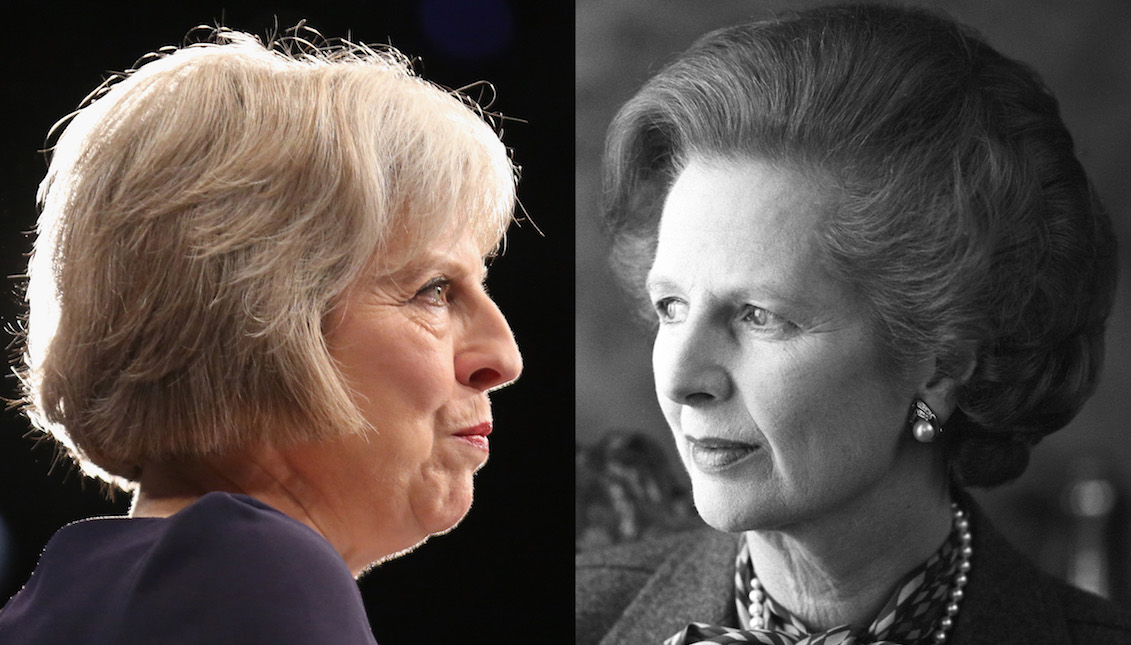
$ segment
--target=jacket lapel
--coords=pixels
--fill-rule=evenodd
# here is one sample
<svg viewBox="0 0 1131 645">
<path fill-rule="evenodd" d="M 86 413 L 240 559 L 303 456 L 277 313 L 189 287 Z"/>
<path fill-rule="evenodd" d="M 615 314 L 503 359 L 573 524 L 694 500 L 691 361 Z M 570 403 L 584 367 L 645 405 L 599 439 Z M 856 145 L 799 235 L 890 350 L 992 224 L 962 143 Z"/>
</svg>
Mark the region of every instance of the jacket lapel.
<svg viewBox="0 0 1131 645">
<path fill-rule="evenodd" d="M 703 531 L 701 539 L 687 541 L 671 553 L 625 611 L 613 629 L 601 640 L 600 645 L 658 645 L 693 622 L 728 624 L 734 621 L 733 596 L 734 562 L 738 552 L 739 536 L 712 531 Z"/>
</svg>

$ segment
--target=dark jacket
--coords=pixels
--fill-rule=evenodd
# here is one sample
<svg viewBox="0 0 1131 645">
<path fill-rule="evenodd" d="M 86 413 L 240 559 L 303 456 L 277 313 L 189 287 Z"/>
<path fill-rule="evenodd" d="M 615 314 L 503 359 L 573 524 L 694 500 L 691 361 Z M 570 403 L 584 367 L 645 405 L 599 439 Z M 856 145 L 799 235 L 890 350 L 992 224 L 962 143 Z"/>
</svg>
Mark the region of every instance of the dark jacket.
<svg viewBox="0 0 1131 645">
<path fill-rule="evenodd" d="M 309 527 L 251 497 L 213 491 L 168 518 L 97 518 L 73 523 L 59 530 L 48 544 L 30 581 L 0 612 L 0 645 L 313 645 L 376 645 L 359 589 L 343 559 L 325 539 Z"/>
<path fill-rule="evenodd" d="M 733 598 L 734 561 L 739 547 L 739 536 L 703 529 L 663 539 L 579 554 L 576 566 L 576 642 L 580 645 L 658 645 L 693 621 L 737 626 Z M 1106 600 L 1072 587 L 1039 571 L 1005 541 L 975 506 L 970 505 L 974 552 L 969 580 L 956 625 L 947 641 L 949 645 L 1054 644 L 1078 643 L 1082 645 L 1131 644 L 1131 620 Z"/>
</svg>

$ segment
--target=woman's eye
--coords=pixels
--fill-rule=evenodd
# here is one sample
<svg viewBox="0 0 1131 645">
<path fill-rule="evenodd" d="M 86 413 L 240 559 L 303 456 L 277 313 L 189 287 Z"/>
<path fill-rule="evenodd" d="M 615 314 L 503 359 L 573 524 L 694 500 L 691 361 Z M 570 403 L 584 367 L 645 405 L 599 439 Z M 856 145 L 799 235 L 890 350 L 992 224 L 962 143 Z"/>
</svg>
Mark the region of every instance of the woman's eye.
<svg viewBox="0 0 1131 645">
<path fill-rule="evenodd" d="M 450 281 L 445 278 L 435 278 L 427 283 L 415 294 L 414 299 L 431 305 L 444 306 L 448 304 L 448 295 L 451 285 Z"/>
<path fill-rule="evenodd" d="M 661 323 L 679 322 L 686 318 L 687 307 L 686 303 L 675 298 L 666 297 L 658 299 L 654 303 L 654 307 Z"/>
<path fill-rule="evenodd" d="M 796 329 L 796 325 L 781 316 L 761 307 L 750 305 L 744 305 L 739 311 L 739 320 L 748 327 L 760 330 L 776 332 L 788 332 Z"/>
<path fill-rule="evenodd" d="M 747 305 L 742 308 L 740 319 L 744 322 L 753 326 L 760 327 L 767 326 L 771 321 L 772 313 L 760 307 Z"/>
</svg>

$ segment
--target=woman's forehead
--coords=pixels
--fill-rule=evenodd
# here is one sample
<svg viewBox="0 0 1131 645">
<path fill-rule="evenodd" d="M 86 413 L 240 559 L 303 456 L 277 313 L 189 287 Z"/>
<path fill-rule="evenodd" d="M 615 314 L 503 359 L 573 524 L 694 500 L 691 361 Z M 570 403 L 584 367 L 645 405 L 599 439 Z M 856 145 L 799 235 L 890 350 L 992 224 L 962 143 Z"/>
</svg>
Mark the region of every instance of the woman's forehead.
<svg viewBox="0 0 1131 645">
<path fill-rule="evenodd" d="M 487 236 L 474 227 L 466 225 L 450 225 L 445 229 L 422 235 L 402 235 L 386 241 L 374 251 L 370 266 L 372 272 L 378 275 L 392 275 L 417 271 L 424 267 L 438 267 L 449 264 L 472 265 L 485 273 L 487 260 L 493 256 L 498 243 L 495 239 L 487 240 Z"/>
<path fill-rule="evenodd" d="M 723 162 L 692 161 L 681 172 L 668 195 L 661 218 L 655 261 L 649 274 L 649 283 L 668 282 L 695 284 L 715 290 L 738 291 L 773 291 L 784 297 L 826 290 L 829 281 L 819 257 L 818 226 L 827 208 L 827 200 L 814 189 L 795 175 L 759 161 Z"/>
<path fill-rule="evenodd" d="M 657 254 L 676 245 L 684 252 L 697 251 L 756 257 L 779 256 L 772 259 L 783 260 L 786 256 L 804 255 L 814 243 L 818 225 L 827 209 L 827 201 L 814 189 L 793 174 L 760 161 L 722 162 L 692 160 L 680 174 L 667 195 L 661 216 Z"/>
</svg>

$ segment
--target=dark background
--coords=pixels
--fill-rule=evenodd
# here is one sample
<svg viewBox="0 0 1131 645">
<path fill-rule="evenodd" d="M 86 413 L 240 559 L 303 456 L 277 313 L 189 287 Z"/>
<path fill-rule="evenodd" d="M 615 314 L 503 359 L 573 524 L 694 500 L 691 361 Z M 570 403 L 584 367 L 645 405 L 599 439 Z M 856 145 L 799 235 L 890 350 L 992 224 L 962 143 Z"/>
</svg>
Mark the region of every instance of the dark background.
<svg viewBox="0 0 1131 645">
<path fill-rule="evenodd" d="M 434 538 L 415 553 L 377 568 L 360 581 L 378 642 L 516 642 L 516 633 L 539 633 L 539 643 L 571 642 L 572 637 L 568 522 L 573 494 L 569 423 L 572 397 L 573 253 L 573 9 L 570 3 L 539 3 L 499 0 L 360 2 L 210 2 L 64 3 L 48 1 L 5 5 L 0 52 L 3 106 L 3 177 L 0 181 L 0 273 L 10 277 L 22 272 L 34 225 L 36 187 L 47 166 L 41 151 L 50 125 L 69 112 L 112 71 L 126 70 L 144 53 L 181 42 L 192 26 L 217 23 L 262 36 L 304 20 L 328 37 L 348 36 L 356 42 L 389 43 L 422 60 L 416 68 L 428 79 L 453 88 L 486 79 L 496 85 L 497 99 L 491 109 L 527 121 L 506 123 L 504 139 L 523 168 L 518 197 L 545 237 L 527 223 L 510 231 L 506 255 L 495 262 L 489 287 L 513 327 L 527 366 L 519 383 L 493 396 L 496 423 L 490 462 L 476 478 L 476 502 L 467 519 L 451 534 Z M 0 604 L 25 583 L 45 542 L 61 524 L 83 517 L 126 512 L 128 494 L 107 502 L 96 482 L 85 480 L 67 462 L 55 463 L 52 444 L 29 439 L 27 422 L 11 410 L 0 417 Z M 21 309 L 15 278 L 0 282 L 0 324 L 9 331 L 17 326 Z M 0 381 L 0 396 L 14 397 L 16 381 L 10 376 Z"/>
<path fill-rule="evenodd" d="M 907 3 L 933 7 L 980 31 L 992 46 L 1035 67 L 1058 98 L 1064 120 L 1074 137 L 1080 159 L 1110 211 L 1120 243 L 1121 279 L 1108 329 L 1104 373 L 1096 393 L 1070 425 L 1044 440 L 1034 451 L 1029 468 L 1019 481 L 976 496 L 1003 533 L 1051 574 L 1072 579 L 1102 568 L 1110 578 L 1110 597 L 1131 609 L 1131 433 L 1127 432 L 1131 409 L 1131 183 L 1128 179 L 1131 157 L 1131 3 L 1126 0 L 911 0 Z M 608 242 L 599 227 L 600 157 L 605 131 L 617 108 L 665 63 L 711 29 L 831 2 L 824 0 L 577 0 L 576 121 L 577 292 L 575 429 L 579 444 L 599 443 L 608 430 L 632 428 L 648 434 L 669 451 L 669 460 L 678 465 L 668 428 L 655 401 L 651 369 L 651 330 L 636 321 L 608 266 Z M 1113 513 L 1102 521 L 1083 520 L 1073 514 L 1072 492 L 1115 492 Z M 1084 556 L 1092 546 L 1106 553 L 1108 561 L 1097 563 Z"/>
</svg>

